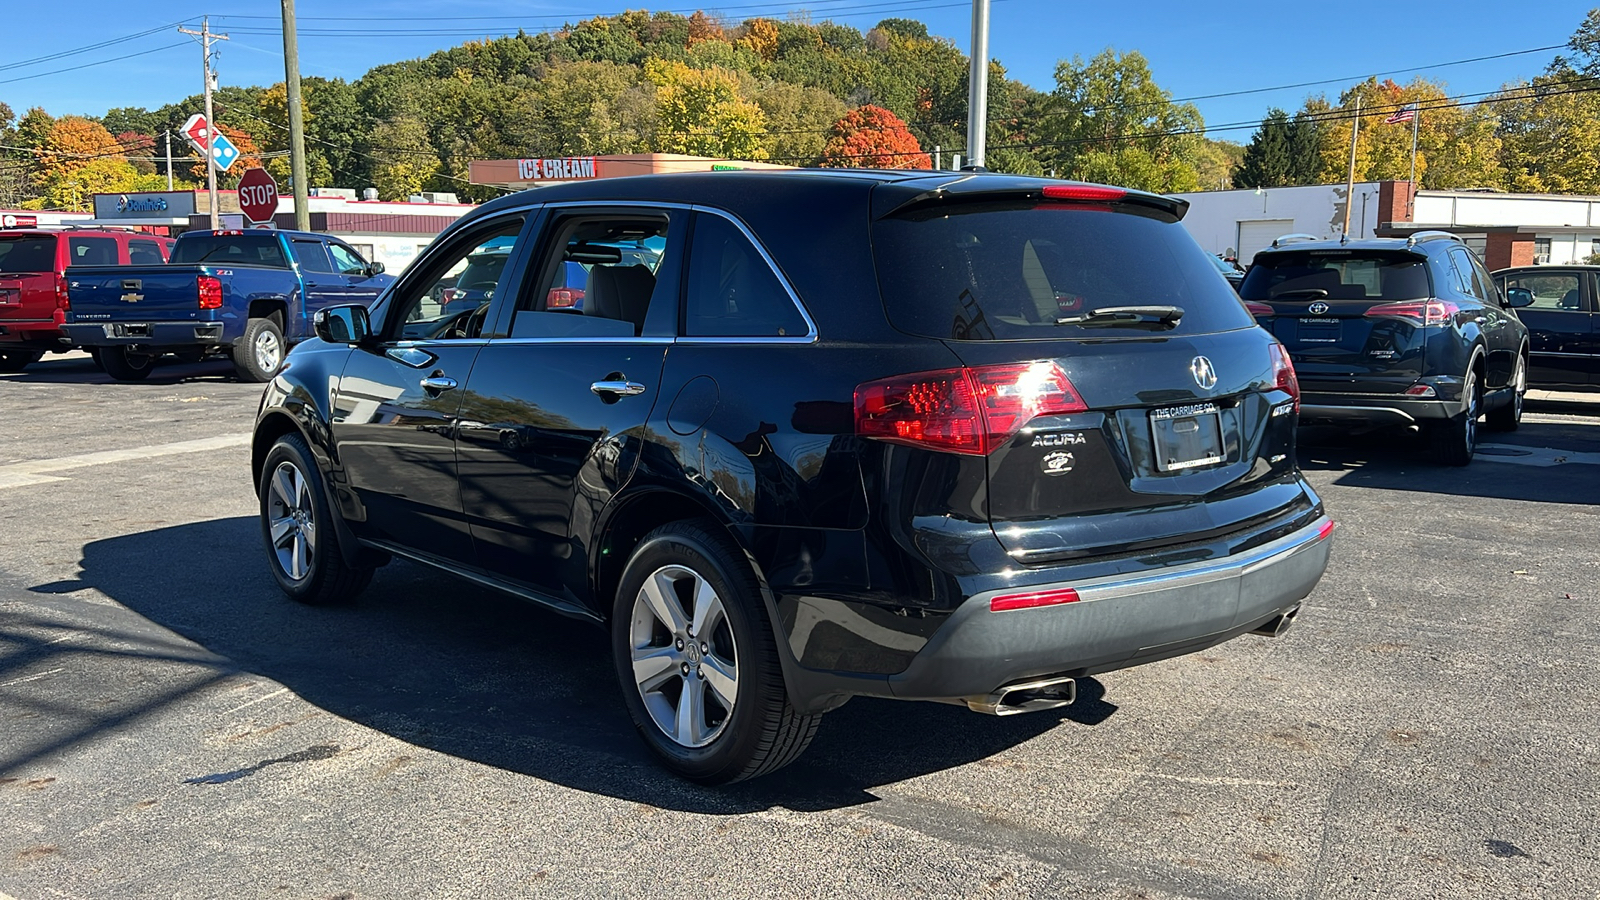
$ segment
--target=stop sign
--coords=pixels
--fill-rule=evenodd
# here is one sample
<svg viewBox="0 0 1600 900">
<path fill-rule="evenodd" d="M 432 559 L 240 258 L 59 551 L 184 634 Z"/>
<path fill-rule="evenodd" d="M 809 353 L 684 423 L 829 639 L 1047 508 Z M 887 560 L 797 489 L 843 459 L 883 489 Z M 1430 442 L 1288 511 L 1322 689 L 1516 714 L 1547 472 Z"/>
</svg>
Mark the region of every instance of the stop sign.
<svg viewBox="0 0 1600 900">
<path fill-rule="evenodd" d="M 278 196 L 276 183 L 264 169 L 253 168 L 246 171 L 241 178 L 238 187 L 239 204 L 242 213 L 253 222 L 270 222 L 276 212 Z"/>
</svg>

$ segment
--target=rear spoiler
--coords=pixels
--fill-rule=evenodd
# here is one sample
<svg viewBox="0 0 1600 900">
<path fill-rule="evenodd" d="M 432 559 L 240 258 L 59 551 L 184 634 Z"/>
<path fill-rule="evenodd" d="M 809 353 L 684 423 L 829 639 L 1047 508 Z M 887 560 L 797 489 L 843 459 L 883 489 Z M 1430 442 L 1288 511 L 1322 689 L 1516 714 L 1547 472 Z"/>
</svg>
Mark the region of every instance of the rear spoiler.
<svg viewBox="0 0 1600 900">
<path fill-rule="evenodd" d="M 1043 203 L 1058 202 L 1140 206 L 1168 216 L 1175 222 L 1183 219 L 1190 205 L 1186 200 L 1146 192 L 1103 185 L 986 173 L 964 173 L 957 175 L 930 176 L 880 184 L 873 191 L 873 219 L 880 219 L 935 205 L 980 202 L 1016 202 Z"/>
</svg>

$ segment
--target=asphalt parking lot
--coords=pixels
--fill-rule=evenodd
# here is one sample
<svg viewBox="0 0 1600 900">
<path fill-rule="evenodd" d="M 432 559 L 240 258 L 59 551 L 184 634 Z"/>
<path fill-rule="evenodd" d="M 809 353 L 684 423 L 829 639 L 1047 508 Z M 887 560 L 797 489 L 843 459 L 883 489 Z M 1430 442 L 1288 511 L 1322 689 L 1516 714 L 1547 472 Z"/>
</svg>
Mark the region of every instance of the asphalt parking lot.
<svg viewBox="0 0 1600 900">
<path fill-rule="evenodd" d="M 1247 636 L 1204 653 L 1087 680 L 1071 708 L 997 720 L 952 707 L 856 700 L 825 718 L 819 739 L 797 765 L 765 780 L 713 791 L 664 775 L 632 732 L 598 631 L 402 562 L 384 569 L 354 607 L 298 608 L 279 595 L 260 552 L 246 442 L 261 386 L 235 383 L 227 362 L 162 366 L 146 384 L 113 384 L 81 357 L 53 357 L 0 385 L 0 898 L 444 898 L 537 896 L 1275 898 L 1594 898 L 1600 895 L 1600 700 L 1595 673 L 1600 667 L 1600 403 L 1537 402 L 1516 434 L 1496 436 L 1467 469 L 1435 468 L 1402 436 L 1307 432 L 1300 461 L 1340 525 L 1330 570 L 1292 631 L 1277 639 Z"/>
</svg>

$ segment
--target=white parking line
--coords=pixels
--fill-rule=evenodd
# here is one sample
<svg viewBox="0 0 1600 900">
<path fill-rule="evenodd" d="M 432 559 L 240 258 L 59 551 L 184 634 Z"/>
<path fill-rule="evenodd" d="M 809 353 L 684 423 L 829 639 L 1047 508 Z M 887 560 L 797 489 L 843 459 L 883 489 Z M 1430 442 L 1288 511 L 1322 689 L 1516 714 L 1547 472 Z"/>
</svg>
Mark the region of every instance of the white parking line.
<svg viewBox="0 0 1600 900">
<path fill-rule="evenodd" d="M 0 466 L 0 489 L 67 480 L 49 473 L 169 455 L 210 451 L 248 445 L 251 440 L 251 434 L 236 434 L 217 437 L 90 453 L 48 459 L 34 460 Z"/>
</svg>

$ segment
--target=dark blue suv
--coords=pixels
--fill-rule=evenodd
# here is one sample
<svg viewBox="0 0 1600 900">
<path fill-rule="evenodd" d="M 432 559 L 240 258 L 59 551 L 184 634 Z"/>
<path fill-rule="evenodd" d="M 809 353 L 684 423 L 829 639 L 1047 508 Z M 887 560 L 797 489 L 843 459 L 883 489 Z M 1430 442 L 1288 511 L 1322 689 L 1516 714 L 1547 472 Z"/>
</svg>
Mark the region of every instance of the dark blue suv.
<svg viewBox="0 0 1600 900">
<path fill-rule="evenodd" d="M 1509 431 L 1518 428 L 1528 374 L 1529 334 L 1513 309 L 1532 301 L 1524 291 L 1504 297 L 1476 255 L 1454 234 L 1421 231 L 1407 238 L 1320 240 L 1304 236 L 1285 236 L 1257 255 L 1239 290 L 1253 316 L 1288 348 L 1302 391 L 1301 424 L 1420 427 L 1428 437 L 1432 453 L 1442 464 L 1467 465 L 1475 453 L 1479 418 L 1494 430 Z"/>
</svg>

